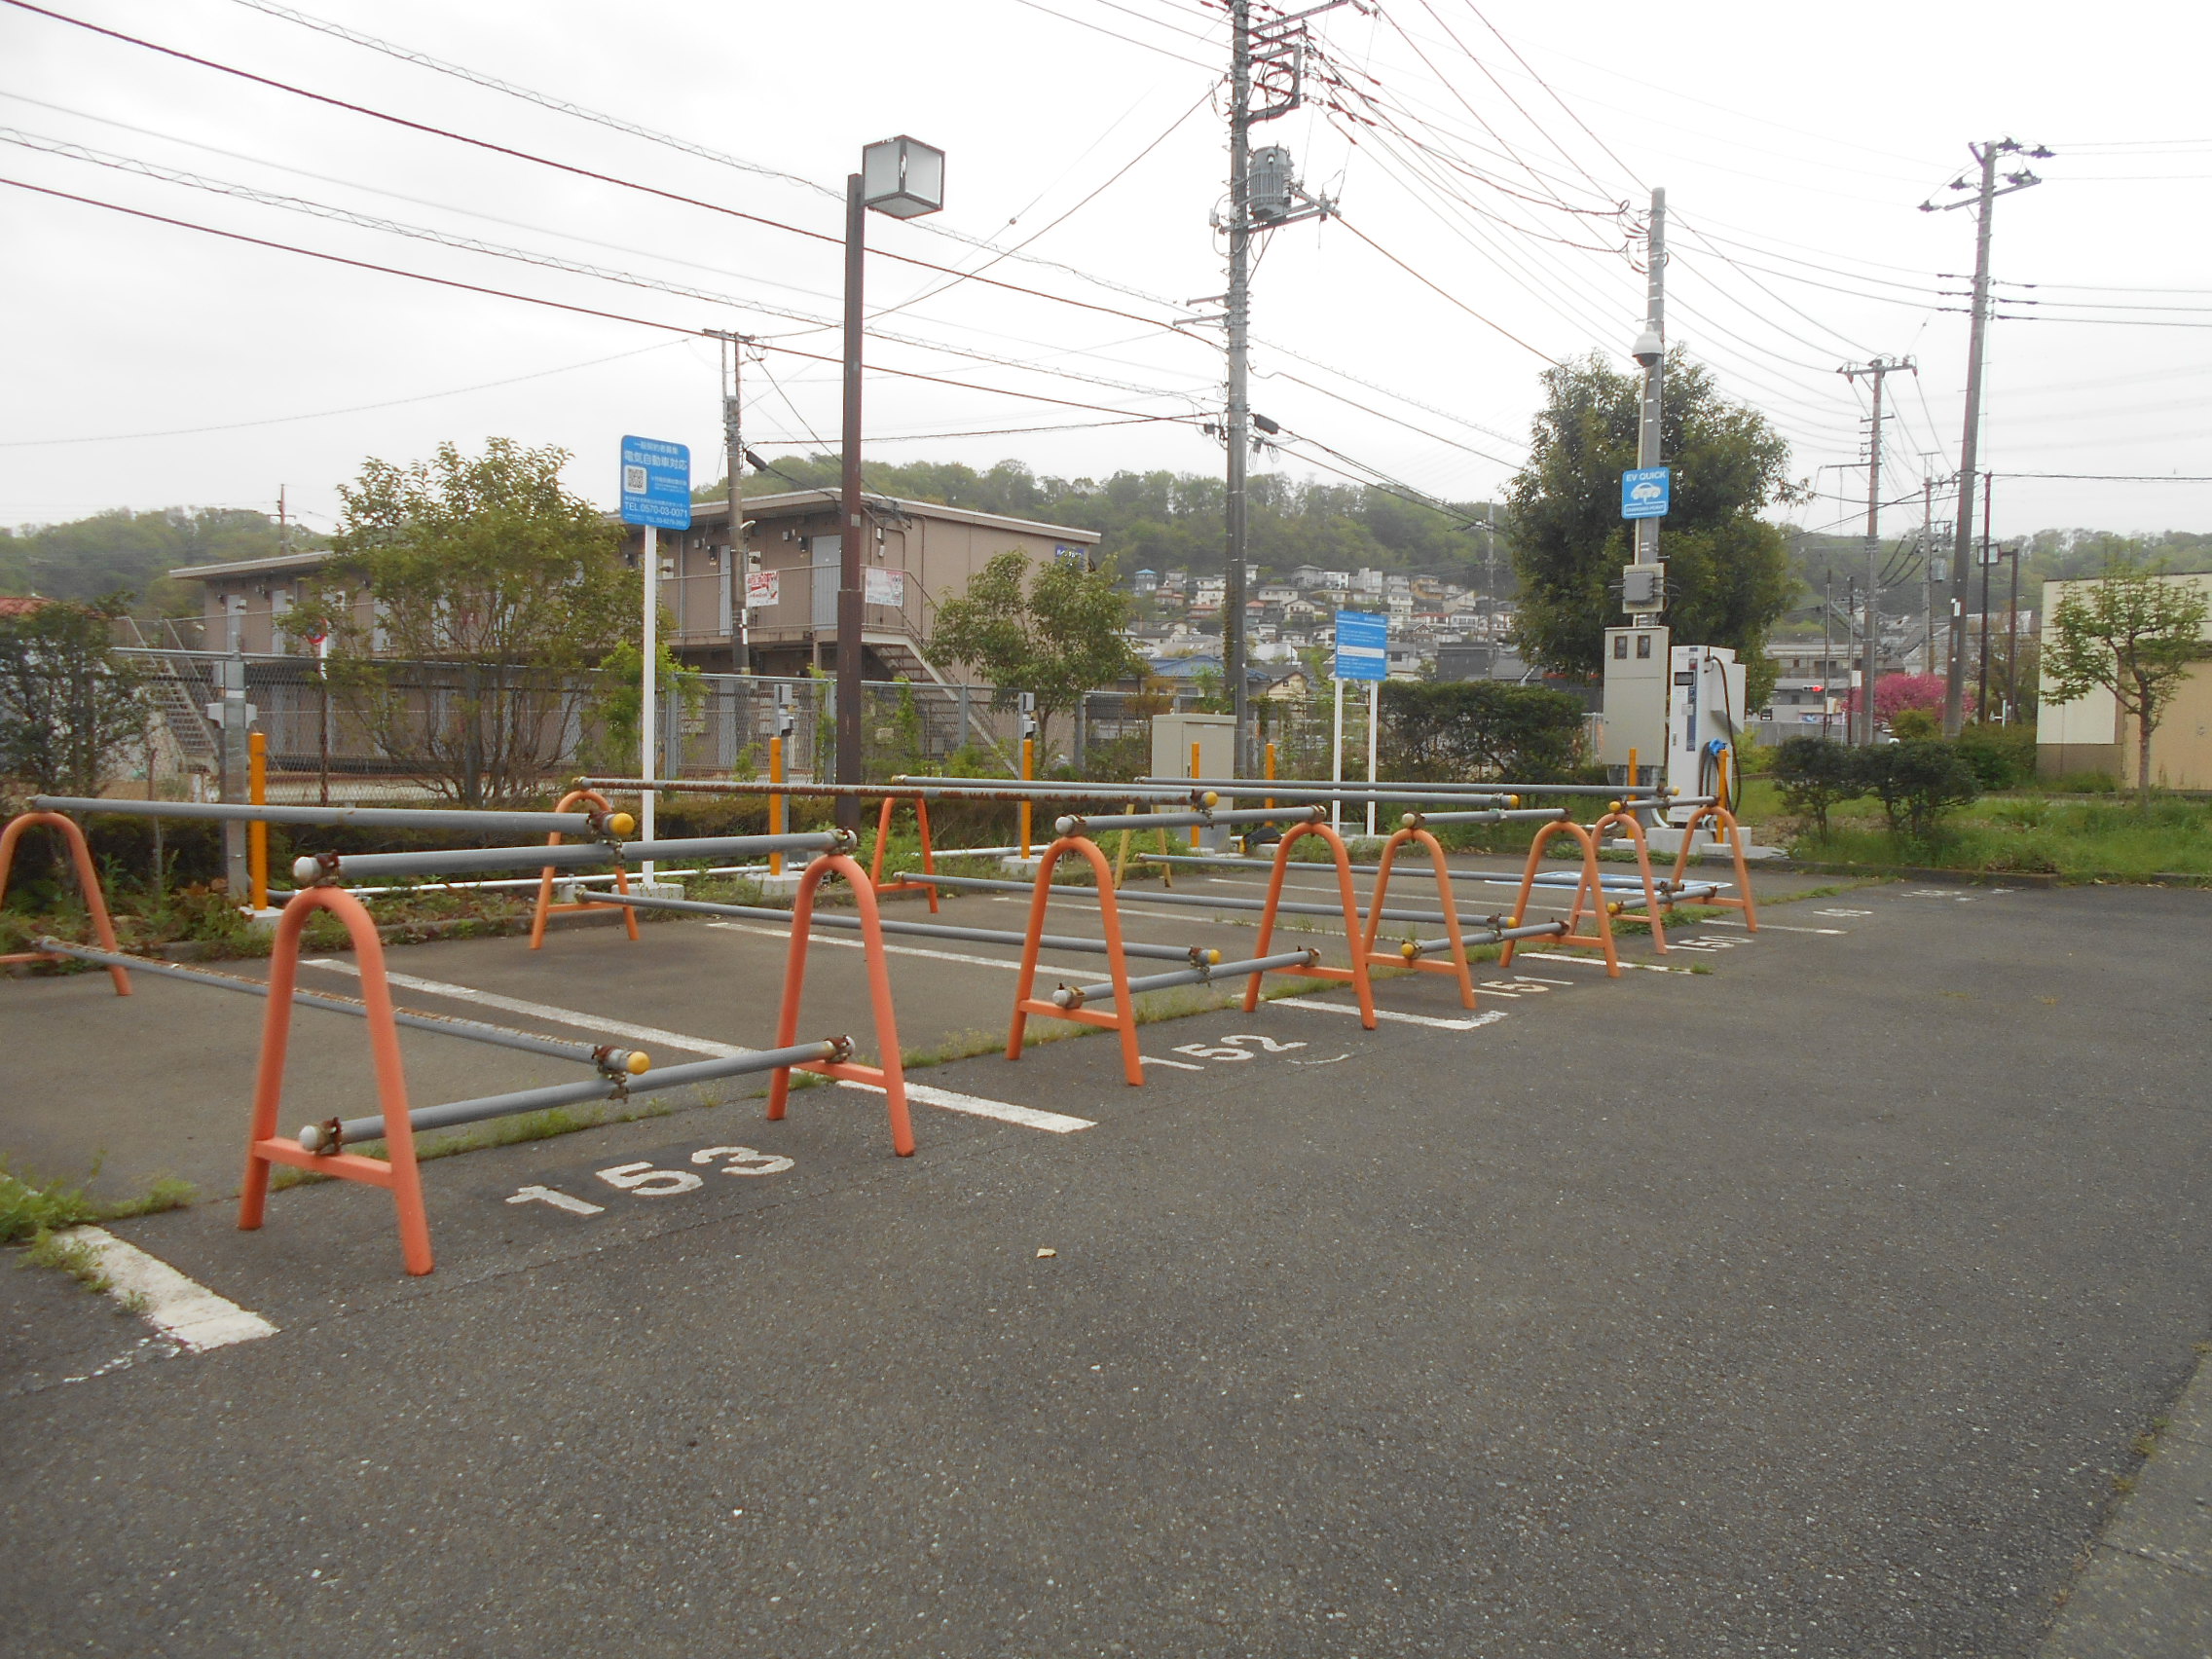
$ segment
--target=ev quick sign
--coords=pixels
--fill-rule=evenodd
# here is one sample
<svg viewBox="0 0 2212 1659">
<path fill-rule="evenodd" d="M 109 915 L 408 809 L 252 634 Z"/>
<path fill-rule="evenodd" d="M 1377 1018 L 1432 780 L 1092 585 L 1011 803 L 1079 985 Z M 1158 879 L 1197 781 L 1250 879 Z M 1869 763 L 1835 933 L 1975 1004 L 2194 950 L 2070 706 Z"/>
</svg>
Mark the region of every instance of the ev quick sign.
<svg viewBox="0 0 2212 1659">
<path fill-rule="evenodd" d="M 1669 510 L 1671 491 L 1671 469 L 1665 466 L 1626 469 L 1622 474 L 1622 517 L 1628 520 L 1665 517 Z"/>
<path fill-rule="evenodd" d="M 672 530 L 689 530 L 691 521 L 688 446 L 682 444 L 627 435 L 621 441 L 621 518 L 624 523 Z"/>
<path fill-rule="evenodd" d="M 1339 610 L 1335 618 L 1335 651 L 1334 676 L 1337 680 L 1381 682 L 1387 678 L 1388 615 Z"/>
</svg>

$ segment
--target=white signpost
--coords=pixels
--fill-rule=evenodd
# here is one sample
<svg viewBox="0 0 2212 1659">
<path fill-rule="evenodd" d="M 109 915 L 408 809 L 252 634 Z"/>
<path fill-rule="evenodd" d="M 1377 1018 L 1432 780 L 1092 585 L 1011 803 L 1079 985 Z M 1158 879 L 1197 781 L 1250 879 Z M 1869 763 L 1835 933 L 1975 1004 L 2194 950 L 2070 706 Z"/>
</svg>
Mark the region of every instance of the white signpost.
<svg viewBox="0 0 2212 1659">
<path fill-rule="evenodd" d="M 640 727 L 642 777 L 649 782 L 656 776 L 658 529 L 687 530 L 691 524 L 688 446 L 627 435 L 621 441 L 621 518 L 624 523 L 642 526 L 643 653 Z M 648 842 L 655 838 L 655 792 L 647 788 L 642 794 L 642 837 Z M 649 890 L 654 878 L 653 861 L 642 862 L 642 877 Z"/>
<path fill-rule="evenodd" d="M 1379 685 L 1387 676 L 1388 615 L 1339 610 L 1335 617 L 1334 694 L 1334 729 L 1332 783 L 1343 782 L 1344 689 L 1346 680 L 1368 682 L 1368 783 L 1377 782 Z M 1367 835 L 1372 838 L 1377 833 L 1376 803 L 1370 798 L 1367 809 Z M 1341 831 L 1341 799 L 1331 803 L 1332 828 Z"/>
</svg>

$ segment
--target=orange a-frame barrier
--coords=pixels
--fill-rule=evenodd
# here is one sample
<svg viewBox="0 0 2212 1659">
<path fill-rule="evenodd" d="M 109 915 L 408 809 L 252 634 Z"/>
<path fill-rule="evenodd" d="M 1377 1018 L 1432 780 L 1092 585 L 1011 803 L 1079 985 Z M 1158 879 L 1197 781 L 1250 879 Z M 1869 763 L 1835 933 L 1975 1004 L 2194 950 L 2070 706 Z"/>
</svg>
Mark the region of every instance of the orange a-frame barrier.
<svg viewBox="0 0 2212 1659">
<path fill-rule="evenodd" d="M 1667 895 L 1660 894 L 1650 866 L 1645 830 L 1640 819 L 1621 802 L 1610 803 L 1608 812 L 1589 828 L 1593 840 L 1602 842 L 1608 828 L 1624 829 L 1635 845 L 1638 871 L 1643 890 L 1644 910 L 1641 913 L 1624 909 L 1618 914 L 1621 920 L 1641 920 L 1646 922 L 1656 950 L 1663 954 L 1669 949 L 1661 917 L 1663 903 L 1673 903 L 1673 893 L 1678 882 L 1671 884 Z"/>
<path fill-rule="evenodd" d="M 1009 1060 L 1020 1058 L 1028 1016 L 1035 1014 L 1118 1031 L 1125 1080 L 1130 1087 L 1142 1087 L 1145 1082 L 1137 1044 L 1134 999 L 1130 991 L 1112 868 L 1103 853 L 1087 837 L 1063 836 L 1051 843 L 1042 854 L 1031 902 L 1007 1051 Z M 1089 863 L 1095 878 L 1109 977 L 1114 987 L 1114 1013 L 1080 1006 L 1065 1008 L 1033 995 L 1053 868 L 1060 858 L 1074 851 Z"/>
<path fill-rule="evenodd" d="M 17 815 L 0 830 L 0 901 L 4 899 L 18 842 L 26 829 L 42 825 L 58 830 L 68 844 L 81 890 L 101 947 L 110 952 L 120 951 L 98 875 L 81 828 L 74 821 L 59 813 L 34 811 Z M 128 972 L 118 965 L 108 967 L 117 996 L 132 994 Z M 47 953 L 34 951 L 0 955 L 0 963 L 50 962 L 55 959 Z"/>
<path fill-rule="evenodd" d="M 1579 842 L 1583 855 L 1581 875 L 1565 933 L 1556 940 L 1560 944 L 1601 949 L 1610 977 L 1618 977 L 1621 971 L 1610 920 L 1611 910 L 1603 886 L 1597 853 L 1597 840 L 1590 830 L 1568 820 L 1542 824 L 1533 836 L 1510 925 L 1519 926 L 1525 921 L 1545 844 L 1557 833 L 1569 833 Z M 1518 941 L 1507 940 L 1501 948 L 1500 967 L 1510 966 Z M 1596 919 L 1596 935 L 1583 935 L 1576 931 L 1587 915 Z"/>
<path fill-rule="evenodd" d="M 915 1149 L 908 1113 L 902 1059 L 874 887 L 856 861 L 842 853 L 819 856 L 807 866 L 794 896 L 792 933 L 775 1046 L 785 1048 L 794 1045 L 810 940 L 809 926 L 816 889 L 825 874 L 836 873 L 846 878 L 854 891 L 861 921 L 880 1066 L 824 1059 L 774 1071 L 766 1117 L 777 1122 L 786 1116 L 792 1068 L 881 1088 L 886 1094 L 893 1144 L 898 1157 L 911 1156 Z"/>
<path fill-rule="evenodd" d="M 1462 1007 L 1470 1010 L 1477 1006 L 1465 945 L 1460 932 L 1450 872 L 1442 848 L 1430 830 L 1407 825 L 1387 839 L 1380 862 L 1366 924 L 1357 948 L 1357 958 L 1366 967 L 1377 965 L 1408 967 L 1418 971 L 1453 975 L 1456 979 Z M 1432 960 L 1400 951 L 1378 954 L 1376 944 L 1396 851 L 1409 842 L 1418 842 L 1430 854 L 1450 952 L 1450 962 Z"/>
<path fill-rule="evenodd" d="M 630 940 L 640 938 L 636 910 L 632 907 L 611 905 L 604 902 L 587 899 L 556 904 L 551 900 L 557 868 L 549 865 L 542 869 L 529 944 L 532 951 L 541 948 L 550 915 L 608 908 L 620 908 Z M 554 811 L 566 813 L 579 803 L 588 803 L 604 814 L 611 812 L 609 801 L 596 790 L 581 789 L 565 793 Z M 617 863 L 614 873 L 616 891 L 626 895 L 629 891 L 626 867 Z M 562 834 L 557 830 L 548 834 L 548 846 L 562 844 Z"/>
<path fill-rule="evenodd" d="M 935 883 L 898 879 L 886 884 L 881 879 L 886 847 L 899 795 L 886 795 L 880 808 L 877 834 L 868 877 L 877 895 L 896 892 L 918 891 L 925 893 L 931 913 L 937 914 L 940 906 Z M 922 866 L 925 874 L 935 874 L 933 843 L 926 797 L 916 794 L 912 799 L 918 829 Z"/>
<path fill-rule="evenodd" d="M 1377 1024 L 1369 965 L 1369 942 L 1363 936 L 1346 847 L 1341 837 L 1326 823 L 1313 822 L 1293 826 L 1278 841 L 1253 955 L 1254 959 L 1267 957 L 1289 865 L 1290 849 L 1302 835 L 1319 834 L 1333 850 L 1350 967 L 1343 969 L 1318 965 L 1271 971 L 1291 973 L 1300 977 L 1350 982 L 1355 988 L 1363 1026 L 1372 1031 Z M 1256 1010 L 1264 973 L 1253 973 L 1247 985 L 1242 1009 L 1248 1013 Z"/>
<path fill-rule="evenodd" d="M 252 1107 L 244 1182 L 240 1198 L 239 1227 L 249 1232 L 263 1225 L 273 1166 L 278 1163 L 390 1190 L 396 1204 L 401 1246 L 407 1272 L 418 1275 L 432 1272 L 433 1261 L 415 1153 L 405 1080 L 380 937 L 366 906 L 344 889 L 317 886 L 298 890 L 278 917 L 271 961 L 268 997 Z M 345 924 L 355 951 L 389 1160 L 379 1160 L 349 1153 L 313 1153 L 277 1132 L 301 938 L 311 914 L 327 908 Z"/>
<path fill-rule="evenodd" d="M 1725 807 L 1714 803 L 1698 807 L 1685 825 L 1673 874 L 1673 882 L 1677 887 L 1682 883 L 1691 853 L 1695 833 L 1702 821 L 1713 819 L 1719 830 L 1724 831 L 1732 852 L 1738 898 L 1727 898 L 1716 895 L 1698 902 L 1714 906 L 1739 909 L 1743 913 L 1748 931 L 1757 932 L 1756 912 L 1740 828 L 1734 815 Z"/>
</svg>

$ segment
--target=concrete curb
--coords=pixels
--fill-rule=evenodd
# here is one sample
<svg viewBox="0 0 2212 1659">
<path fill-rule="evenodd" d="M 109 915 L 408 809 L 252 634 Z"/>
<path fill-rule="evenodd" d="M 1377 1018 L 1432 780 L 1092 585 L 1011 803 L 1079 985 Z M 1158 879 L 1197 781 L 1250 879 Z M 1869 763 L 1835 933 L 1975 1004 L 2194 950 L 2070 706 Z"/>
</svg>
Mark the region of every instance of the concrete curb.
<svg viewBox="0 0 2212 1659">
<path fill-rule="evenodd" d="M 2198 1659 L 2212 1651 L 2212 1356 L 2205 1357 L 2184 1390 L 2123 1504 L 2096 1542 L 2035 1659 Z"/>
</svg>

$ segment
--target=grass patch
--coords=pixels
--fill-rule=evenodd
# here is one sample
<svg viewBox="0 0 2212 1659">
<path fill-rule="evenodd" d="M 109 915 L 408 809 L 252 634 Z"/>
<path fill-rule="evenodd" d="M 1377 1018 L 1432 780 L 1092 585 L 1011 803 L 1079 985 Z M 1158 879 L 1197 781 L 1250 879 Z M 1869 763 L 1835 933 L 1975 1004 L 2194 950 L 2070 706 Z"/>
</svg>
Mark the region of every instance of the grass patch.
<svg viewBox="0 0 2212 1659">
<path fill-rule="evenodd" d="M 1890 833 L 1870 801 L 1831 808 L 1831 829 L 1825 837 L 1801 832 L 1789 846 L 1794 856 L 1837 863 L 1942 867 L 1989 873 L 2046 873 L 2072 879 L 2136 880 L 2166 875 L 2212 877 L 2212 801 L 2156 795 L 2146 804 L 2127 797 L 2056 795 L 2038 793 L 1989 795 L 1954 815 L 1936 835 L 1922 840 Z"/>
<path fill-rule="evenodd" d="M 0 1243 L 20 1243 L 59 1230 L 99 1219 L 99 1206 L 90 1199 L 80 1186 L 50 1183 L 35 1185 L 0 1161 Z"/>
<path fill-rule="evenodd" d="M 90 1290 L 103 1294 L 113 1290 L 113 1283 L 101 1267 L 98 1254 L 91 1245 L 64 1233 L 42 1232 L 30 1240 L 20 1265 L 52 1268 L 75 1277 Z"/>
</svg>

